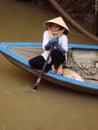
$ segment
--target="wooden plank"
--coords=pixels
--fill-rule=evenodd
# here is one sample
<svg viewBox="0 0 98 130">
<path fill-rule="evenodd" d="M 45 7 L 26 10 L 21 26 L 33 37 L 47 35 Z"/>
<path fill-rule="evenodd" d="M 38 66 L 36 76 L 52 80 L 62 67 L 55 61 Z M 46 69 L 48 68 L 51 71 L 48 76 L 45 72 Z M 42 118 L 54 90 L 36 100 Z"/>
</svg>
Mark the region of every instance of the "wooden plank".
<svg viewBox="0 0 98 130">
<path fill-rule="evenodd" d="M 22 47 L 18 46 L 20 47 L 16 46 L 18 47 L 13 46 L 9 46 L 8 48 L 7 46 L 7 49 L 23 57 L 24 58 L 29 59 L 41 54 L 43 51 L 44 50 L 40 47 L 29 47 L 25 46 L 27 47 L 20 46 Z"/>
</svg>

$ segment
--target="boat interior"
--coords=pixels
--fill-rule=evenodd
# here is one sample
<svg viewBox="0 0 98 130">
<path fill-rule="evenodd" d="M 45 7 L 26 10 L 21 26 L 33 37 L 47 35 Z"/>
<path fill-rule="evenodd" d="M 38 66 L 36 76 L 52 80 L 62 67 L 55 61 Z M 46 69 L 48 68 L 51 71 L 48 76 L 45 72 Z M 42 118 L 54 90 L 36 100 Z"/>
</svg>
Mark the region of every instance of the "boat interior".
<svg viewBox="0 0 98 130">
<path fill-rule="evenodd" d="M 96 84 L 98 84 L 98 50 L 96 49 L 85 49 L 79 48 L 81 49 L 77 48 L 69 48 L 67 56 L 67 60 L 65 65 L 64 66 L 74 71 L 80 75 L 83 79 L 84 81 Z M 43 50 L 42 50 L 40 46 L 20 46 L 22 47 L 18 46 L 9 46 L 6 48 L 12 51 L 12 52 L 16 53 L 22 57 L 28 60 L 31 58 L 41 54 Z"/>
<path fill-rule="evenodd" d="M 96 49 L 84 49 L 74 48 L 70 48 L 68 52 L 67 61 L 66 66 L 79 74 L 84 80 L 84 81 L 96 84 L 98 84 L 98 50 Z"/>
</svg>

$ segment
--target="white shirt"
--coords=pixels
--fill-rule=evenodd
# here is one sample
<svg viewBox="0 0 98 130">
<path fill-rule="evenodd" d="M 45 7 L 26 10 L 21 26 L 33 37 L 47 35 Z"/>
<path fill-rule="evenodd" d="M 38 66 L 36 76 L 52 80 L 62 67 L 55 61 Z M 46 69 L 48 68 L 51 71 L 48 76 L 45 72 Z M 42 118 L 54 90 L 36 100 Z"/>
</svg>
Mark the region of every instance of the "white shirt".
<svg viewBox="0 0 98 130">
<path fill-rule="evenodd" d="M 45 50 L 45 46 L 49 41 L 52 37 L 50 36 L 49 31 L 45 31 L 43 35 L 43 38 L 42 47 L 44 50 L 45 51 L 41 54 L 44 58 L 46 60 L 48 56 L 49 53 L 50 52 Z M 64 34 L 60 35 L 59 38 L 58 45 L 59 43 L 66 52 L 68 51 L 68 39 L 66 35 Z M 51 61 L 51 57 L 50 56 L 49 63 Z M 55 48 L 56 50 L 56 47 Z"/>
</svg>

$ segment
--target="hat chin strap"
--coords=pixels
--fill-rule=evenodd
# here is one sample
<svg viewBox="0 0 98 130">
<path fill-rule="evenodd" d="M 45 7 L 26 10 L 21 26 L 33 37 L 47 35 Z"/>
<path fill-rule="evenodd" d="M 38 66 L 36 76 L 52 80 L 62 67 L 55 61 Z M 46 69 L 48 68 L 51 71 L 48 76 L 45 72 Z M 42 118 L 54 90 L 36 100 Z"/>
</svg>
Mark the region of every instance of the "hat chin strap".
<svg viewBox="0 0 98 130">
<path fill-rule="evenodd" d="M 65 30 L 66 29 L 64 29 L 57 31 L 53 32 L 49 27 L 48 30 L 52 38 L 54 36 L 59 36 L 63 34 Z"/>
</svg>

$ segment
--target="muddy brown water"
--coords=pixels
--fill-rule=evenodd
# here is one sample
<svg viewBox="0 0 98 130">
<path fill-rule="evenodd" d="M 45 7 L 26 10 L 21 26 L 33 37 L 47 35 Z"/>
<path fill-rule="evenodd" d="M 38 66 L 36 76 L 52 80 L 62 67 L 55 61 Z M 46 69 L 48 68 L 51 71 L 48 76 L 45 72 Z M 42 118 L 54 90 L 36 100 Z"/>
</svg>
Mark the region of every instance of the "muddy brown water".
<svg viewBox="0 0 98 130">
<path fill-rule="evenodd" d="M 38 91 L 35 91 L 31 89 L 34 85 L 36 81 L 36 77 L 32 76 L 8 62 L 0 53 L 0 130 L 98 130 L 98 96 L 72 91 L 65 89 L 42 80 L 39 86 Z M 45 8 L 36 6 L 33 2 L 22 2 L 14 0 L 0 0 L 0 40 L 3 41 L 41 41 L 42 37 L 43 29 L 42 23 L 46 20 L 50 19 L 58 15 L 54 12 Z M 84 43 L 88 43 L 92 44 L 93 42 L 91 39 L 87 38 L 71 28 L 72 31 L 69 37 L 69 42 Z"/>
</svg>

